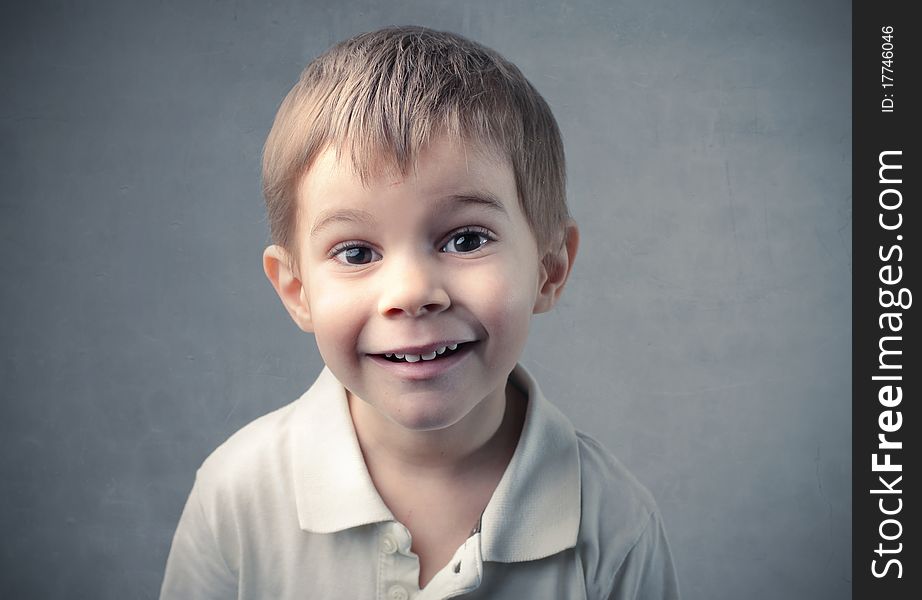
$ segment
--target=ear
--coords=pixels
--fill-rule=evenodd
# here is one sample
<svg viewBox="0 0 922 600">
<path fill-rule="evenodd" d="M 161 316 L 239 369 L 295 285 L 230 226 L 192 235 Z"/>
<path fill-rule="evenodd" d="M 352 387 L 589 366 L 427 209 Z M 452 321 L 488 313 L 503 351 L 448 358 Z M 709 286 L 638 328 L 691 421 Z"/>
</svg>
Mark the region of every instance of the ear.
<svg viewBox="0 0 922 600">
<path fill-rule="evenodd" d="M 295 268 L 290 254 L 283 248 L 277 245 L 271 245 L 264 250 L 263 257 L 263 265 L 265 273 L 291 317 L 302 331 L 309 332 L 313 331 L 310 309 L 308 298 L 301 279 Z"/>
<path fill-rule="evenodd" d="M 537 314 L 548 311 L 555 305 L 563 290 L 565 284 L 573 267 L 579 244 L 579 230 L 574 220 L 568 219 L 564 232 L 564 238 L 560 247 L 547 252 L 541 260 L 540 271 L 541 279 L 533 312 Z"/>
</svg>

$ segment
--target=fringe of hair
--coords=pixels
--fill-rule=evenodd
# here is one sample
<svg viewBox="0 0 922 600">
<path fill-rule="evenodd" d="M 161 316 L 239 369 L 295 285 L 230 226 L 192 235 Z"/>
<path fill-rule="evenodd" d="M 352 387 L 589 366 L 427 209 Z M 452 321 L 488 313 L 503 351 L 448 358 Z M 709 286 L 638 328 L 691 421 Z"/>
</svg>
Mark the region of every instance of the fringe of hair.
<svg viewBox="0 0 922 600">
<path fill-rule="evenodd" d="M 347 156 L 364 184 L 376 176 L 408 173 L 421 149 L 434 137 L 445 135 L 454 140 L 484 144 L 508 157 L 515 177 L 520 204 L 542 250 L 562 242 L 561 232 L 569 214 L 566 203 L 565 157 L 559 128 L 546 102 L 517 67 L 492 50 L 456 34 L 411 26 L 386 28 L 358 35 L 333 46 L 306 66 L 300 78 L 282 102 L 266 142 L 263 155 L 263 188 L 272 240 L 293 252 L 296 248 L 297 186 L 301 177 L 325 148 L 335 148 L 338 159 Z"/>
</svg>

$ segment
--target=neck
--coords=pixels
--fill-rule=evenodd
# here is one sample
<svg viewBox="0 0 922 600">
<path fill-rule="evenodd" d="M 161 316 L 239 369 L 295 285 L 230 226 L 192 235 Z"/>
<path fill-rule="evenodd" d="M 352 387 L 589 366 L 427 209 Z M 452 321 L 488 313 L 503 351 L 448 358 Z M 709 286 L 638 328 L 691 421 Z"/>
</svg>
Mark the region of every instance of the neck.
<svg viewBox="0 0 922 600">
<path fill-rule="evenodd" d="M 409 430 L 390 420 L 366 403 L 349 393 L 349 406 L 359 444 L 372 477 L 381 472 L 400 473 L 413 476 L 456 478 L 498 460 L 508 462 L 514 451 L 524 418 L 526 398 L 514 385 L 508 383 L 492 396 L 484 399 L 457 423 L 443 429 L 422 431 Z"/>
</svg>

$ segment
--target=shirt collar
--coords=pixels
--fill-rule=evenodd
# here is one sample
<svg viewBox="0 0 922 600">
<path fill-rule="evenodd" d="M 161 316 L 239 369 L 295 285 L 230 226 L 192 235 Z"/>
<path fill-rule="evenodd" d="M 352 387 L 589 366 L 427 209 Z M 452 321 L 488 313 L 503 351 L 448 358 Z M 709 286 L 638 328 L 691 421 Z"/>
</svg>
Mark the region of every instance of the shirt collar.
<svg viewBox="0 0 922 600">
<path fill-rule="evenodd" d="M 485 510 L 481 521 L 483 558 L 490 561 L 513 562 L 536 560 L 575 546 L 580 522 L 580 472 L 577 437 L 573 426 L 565 416 L 546 399 L 531 374 L 519 363 L 510 376 L 512 383 L 527 393 L 528 405 L 521 436 L 512 459 Z"/>
<path fill-rule="evenodd" d="M 326 366 L 314 383 L 297 402 L 294 418 L 295 434 L 292 439 L 295 496 L 300 527 L 304 530 L 319 533 L 330 533 L 370 523 L 394 520 L 392 513 L 384 503 L 374 486 L 363 459 L 349 410 L 345 389 Z"/>
<path fill-rule="evenodd" d="M 522 432 L 514 455 L 481 517 L 481 543 L 483 560 L 505 562 L 536 560 L 575 546 L 580 518 L 580 473 L 577 440 L 573 426 L 543 395 L 533 377 L 519 364 L 509 378 L 527 394 L 528 405 Z M 295 479 L 294 486 L 299 523 L 303 530 L 318 533 L 331 533 L 371 523 L 395 520 L 375 488 L 365 465 L 350 416 L 345 389 L 326 366 L 313 385 L 296 403 L 291 448 Z"/>
</svg>

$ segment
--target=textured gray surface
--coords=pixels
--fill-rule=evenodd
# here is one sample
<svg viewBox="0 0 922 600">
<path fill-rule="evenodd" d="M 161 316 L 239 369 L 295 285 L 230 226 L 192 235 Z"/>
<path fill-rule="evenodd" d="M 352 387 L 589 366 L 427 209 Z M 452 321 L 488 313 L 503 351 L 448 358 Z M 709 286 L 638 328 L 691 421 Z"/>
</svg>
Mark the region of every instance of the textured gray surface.
<svg viewBox="0 0 922 600">
<path fill-rule="evenodd" d="M 2 417 L 0 421 L 0 597 L 154 598 L 172 533 L 197 464 L 240 425 L 296 397 L 321 367 L 310 337 L 297 333 L 260 271 L 260 252 L 266 240 L 258 180 L 259 151 L 277 105 L 307 60 L 338 39 L 386 24 L 416 23 L 458 31 L 494 47 L 518 64 L 551 103 L 566 138 L 573 212 L 582 226 L 583 244 L 570 287 L 556 312 L 536 318 L 525 361 L 566 414 L 612 449 L 654 491 L 664 513 L 687 599 L 840 599 L 850 594 L 850 3 L 821 1 L 473 2 L 169 2 L 31 3 L 4 7 L 0 39 L 0 280 L 2 287 Z"/>
</svg>

